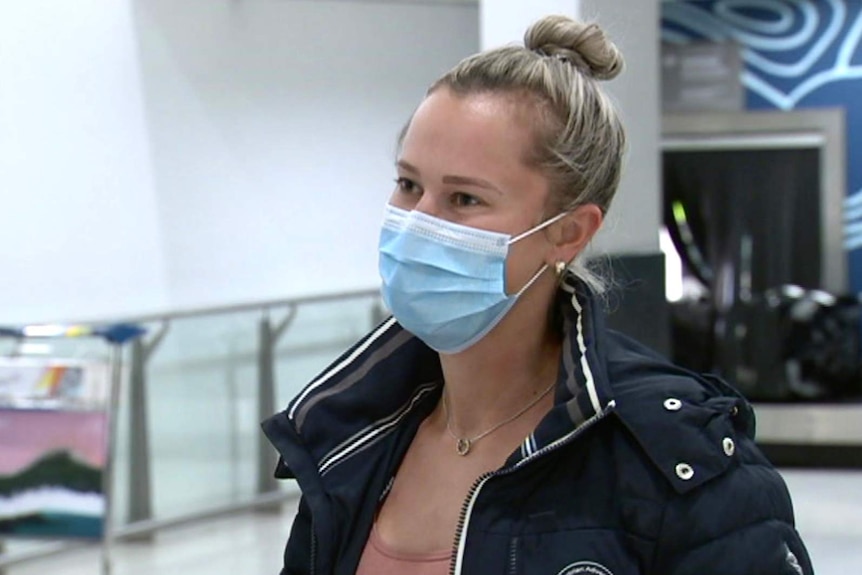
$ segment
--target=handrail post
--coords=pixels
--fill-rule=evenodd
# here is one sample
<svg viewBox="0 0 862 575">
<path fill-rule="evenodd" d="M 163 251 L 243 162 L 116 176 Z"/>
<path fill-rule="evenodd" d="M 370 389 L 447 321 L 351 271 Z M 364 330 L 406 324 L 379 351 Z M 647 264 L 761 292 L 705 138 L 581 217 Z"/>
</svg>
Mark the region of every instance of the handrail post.
<svg viewBox="0 0 862 575">
<path fill-rule="evenodd" d="M 388 311 L 380 300 L 376 300 L 372 303 L 371 310 L 371 327 L 372 329 L 376 327 L 382 323 L 389 315 Z"/>
<path fill-rule="evenodd" d="M 259 325 L 258 364 L 258 421 L 262 421 L 275 413 L 276 405 L 275 360 L 275 348 L 279 340 L 296 315 L 296 305 L 290 305 L 288 311 L 287 316 L 277 325 L 273 327 L 270 320 L 268 310 L 265 310 Z M 259 432 L 258 437 L 257 470 L 257 494 L 263 494 L 270 493 L 278 490 L 278 483 L 273 475 L 274 459 L 273 448 L 263 434 Z M 263 509 L 274 510 L 280 509 L 280 504 Z"/>
<path fill-rule="evenodd" d="M 130 371 L 130 395 L 129 400 L 130 412 L 129 435 L 129 490 L 128 523 L 148 520 L 152 519 L 152 499 L 147 392 L 147 364 L 168 331 L 169 323 L 165 321 L 157 334 L 148 343 L 142 337 L 133 342 L 131 350 Z M 142 540 L 151 540 L 153 535 L 149 533 L 137 537 Z"/>
<path fill-rule="evenodd" d="M 122 366 L 123 350 L 120 344 L 112 343 L 111 347 L 109 404 L 107 410 L 107 422 L 108 450 L 103 470 L 104 517 L 103 522 L 101 565 L 101 575 L 111 575 L 113 566 L 112 559 L 115 535 L 114 506 L 114 495 L 116 460 L 116 453 L 115 442 L 122 384 Z"/>
</svg>

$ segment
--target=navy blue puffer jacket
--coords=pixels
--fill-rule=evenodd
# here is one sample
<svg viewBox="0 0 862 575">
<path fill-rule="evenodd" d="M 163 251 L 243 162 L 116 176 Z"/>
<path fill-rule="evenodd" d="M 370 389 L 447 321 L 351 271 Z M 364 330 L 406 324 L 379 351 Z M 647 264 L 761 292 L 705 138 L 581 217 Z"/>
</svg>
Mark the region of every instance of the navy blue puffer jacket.
<svg viewBox="0 0 862 575">
<path fill-rule="evenodd" d="M 813 572 L 807 552 L 796 531 L 790 498 L 782 479 L 753 443 L 754 418 L 750 405 L 725 382 L 679 369 L 635 342 L 604 327 L 601 309 L 584 288 L 572 279 L 560 290 L 560 308 L 565 338 L 553 408 L 500 469 L 477 479 L 464 505 L 450 560 L 452 574 L 612 575 L 809 575 Z M 442 378 L 438 355 L 390 318 L 320 374 L 286 409 L 263 423 L 263 430 L 281 455 L 276 476 L 296 479 L 302 491 L 301 505 L 286 547 L 282 575 L 354 575 L 376 511 L 420 422 L 432 411 L 440 396 Z"/>
</svg>

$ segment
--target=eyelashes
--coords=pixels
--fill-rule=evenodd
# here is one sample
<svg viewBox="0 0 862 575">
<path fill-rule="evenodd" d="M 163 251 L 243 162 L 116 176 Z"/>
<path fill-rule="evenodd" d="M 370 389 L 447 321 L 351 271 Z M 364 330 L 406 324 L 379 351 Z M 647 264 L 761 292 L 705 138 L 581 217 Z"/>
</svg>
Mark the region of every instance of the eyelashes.
<svg viewBox="0 0 862 575">
<path fill-rule="evenodd" d="M 447 200 L 448 204 L 454 207 L 461 208 L 485 205 L 485 203 L 479 196 L 461 191 L 454 191 L 449 193 Z M 394 179 L 396 186 L 396 192 L 412 196 L 418 196 L 424 192 L 419 185 L 414 181 L 405 177 L 399 177 Z"/>
<path fill-rule="evenodd" d="M 394 179 L 398 191 L 405 193 L 414 193 L 418 191 L 418 187 L 416 183 L 408 178 L 403 177 L 399 177 Z"/>
</svg>

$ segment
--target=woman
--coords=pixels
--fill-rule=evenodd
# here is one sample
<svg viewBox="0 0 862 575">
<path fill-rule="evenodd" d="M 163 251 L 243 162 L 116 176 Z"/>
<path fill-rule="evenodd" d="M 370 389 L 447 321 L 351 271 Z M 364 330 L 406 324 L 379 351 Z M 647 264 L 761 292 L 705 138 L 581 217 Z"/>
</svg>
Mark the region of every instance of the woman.
<svg viewBox="0 0 862 575">
<path fill-rule="evenodd" d="M 265 422 L 263 428 L 281 455 L 276 475 L 298 479 L 303 495 L 285 553 L 284 574 L 492 573 L 557 574 L 811 574 L 810 560 L 793 526 L 791 503 L 783 482 L 752 443 L 753 417 L 747 402 L 725 384 L 674 367 L 645 348 L 603 327 L 597 280 L 577 261 L 601 224 L 618 184 L 625 138 L 619 118 L 598 84 L 622 70 L 622 56 L 596 25 L 548 16 L 527 30 L 524 47 L 505 47 L 469 57 L 433 84 L 401 135 L 395 190 L 387 207 L 380 239 L 380 270 L 390 318 L 322 373 L 284 411 Z"/>
</svg>

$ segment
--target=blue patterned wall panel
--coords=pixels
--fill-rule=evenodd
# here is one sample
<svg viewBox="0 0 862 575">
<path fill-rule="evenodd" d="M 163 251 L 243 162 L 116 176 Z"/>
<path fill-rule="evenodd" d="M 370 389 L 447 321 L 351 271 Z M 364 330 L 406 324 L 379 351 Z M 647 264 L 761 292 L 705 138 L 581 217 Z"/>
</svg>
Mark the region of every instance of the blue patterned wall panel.
<svg viewBox="0 0 862 575">
<path fill-rule="evenodd" d="M 845 245 L 848 255 L 850 290 L 862 292 L 862 157 L 862 0 L 691 0 L 662 3 L 662 41 L 681 44 L 697 41 L 735 41 L 741 46 L 744 65 L 741 79 L 746 91 L 746 106 L 750 109 L 779 109 L 841 107 L 845 109 L 847 120 L 847 175 L 848 189 L 844 207 Z"/>
</svg>

